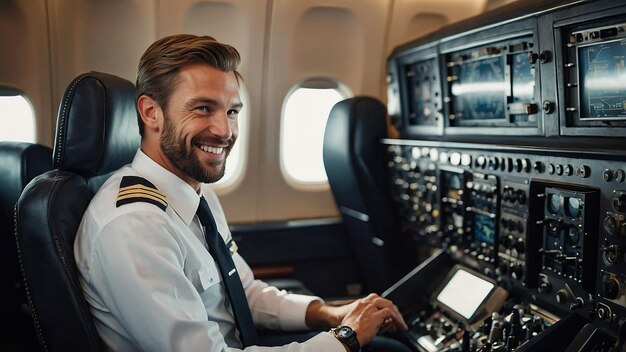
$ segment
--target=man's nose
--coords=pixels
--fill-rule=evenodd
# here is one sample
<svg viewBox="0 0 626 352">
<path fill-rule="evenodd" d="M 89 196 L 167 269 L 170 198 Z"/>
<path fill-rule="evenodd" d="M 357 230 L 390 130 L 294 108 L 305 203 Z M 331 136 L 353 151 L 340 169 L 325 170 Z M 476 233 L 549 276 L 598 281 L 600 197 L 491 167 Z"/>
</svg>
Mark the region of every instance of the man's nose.
<svg viewBox="0 0 626 352">
<path fill-rule="evenodd" d="M 213 117 L 210 121 L 209 131 L 214 135 L 221 138 L 225 139 L 229 139 L 232 135 L 232 131 L 229 124 L 229 120 L 227 115 L 225 112 L 218 115 L 213 116 Z"/>
</svg>

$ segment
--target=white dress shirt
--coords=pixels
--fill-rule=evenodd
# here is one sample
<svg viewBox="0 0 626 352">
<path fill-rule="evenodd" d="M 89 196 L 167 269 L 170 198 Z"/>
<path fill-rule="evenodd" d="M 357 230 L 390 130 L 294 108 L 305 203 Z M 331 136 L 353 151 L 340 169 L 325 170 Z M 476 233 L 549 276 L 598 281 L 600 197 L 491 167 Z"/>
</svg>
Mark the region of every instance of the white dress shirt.
<svg viewBox="0 0 626 352">
<path fill-rule="evenodd" d="M 241 345 L 218 268 L 207 249 L 202 227 L 195 213 L 200 199 L 192 187 L 159 165 L 139 150 L 131 164 L 122 168 L 112 175 L 94 197 L 83 217 L 74 246 L 74 252 L 83 291 L 93 314 L 96 327 L 108 349 L 115 351 L 239 351 Z M 239 254 L 235 252 L 233 259 L 242 281 L 255 325 L 275 329 L 292 330 L 306 328 L 305 315 L 308 304 L 320 298 L 286 293 L 255 279 L 250 268 Z M 139 176 L 148 180 L 167 197 L 167 206 L 164 210 L 153 204 L 141 201 L 116 206 L 121 179 L 125 176 Z M 328 332 L 323 332 L 303 343 L 293 343 L 280 347 L 248 347 L 244 351 L 345 351 L 344 346 Z M 214 215 L 219 232 L 227 242 L 232 238 L 221 206 L 215 193 L 205 188 L 203 193 Z"/>
</svg>

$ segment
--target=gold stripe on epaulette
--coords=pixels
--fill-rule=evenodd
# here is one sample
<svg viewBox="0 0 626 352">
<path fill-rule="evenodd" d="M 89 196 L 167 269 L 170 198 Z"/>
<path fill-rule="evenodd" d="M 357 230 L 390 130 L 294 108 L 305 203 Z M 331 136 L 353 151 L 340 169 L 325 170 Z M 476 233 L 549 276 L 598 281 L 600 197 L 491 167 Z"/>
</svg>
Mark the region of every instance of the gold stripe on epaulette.
<svg viewBox="0 0 626 352">
<path fill-rule="evenodd" d="M 118 201 L 131 198 L 144 198 L 153 200 L 160 203 L 161 204 L 166 207 L 168 205 L 166 201 L 159 197 L 154 196 L 150 194 L 139 192 L 132 192 L 134 193 L 129 193 L 122 195 L 118 195 L 117 200 Z"/>
<path fill-rule="evenodd" d="M 167 201 L 166 195 L 154 188 L 148 187 L 140 184 L 137 184 L 133 185 L 120 188 L 118 195 L 119 196 L 131 193 L 132 192 L 144 192 L 159 198 L 164 202 L 168 202 Z"/>
<path fill-rule="evenodd" d="M 119 197 L 125 196 L 131 194 L 144 194 L 158 199 L 159 201 L 167 203 L 167 199 L 166 196 L 160 193 L 151 192 L 146 190 L 138 189 L 131 189 L 123 191 L 122 191 L 118 193 L 118 199 L 119 201 Z"/>
<path fill-rule="evenodd" d="M 238 251 L 238 247 L 234 240 L 231 240 L 229 244 L 229 249 L 231 253 L 231 255 L 233 255 Z"/>
</svg>

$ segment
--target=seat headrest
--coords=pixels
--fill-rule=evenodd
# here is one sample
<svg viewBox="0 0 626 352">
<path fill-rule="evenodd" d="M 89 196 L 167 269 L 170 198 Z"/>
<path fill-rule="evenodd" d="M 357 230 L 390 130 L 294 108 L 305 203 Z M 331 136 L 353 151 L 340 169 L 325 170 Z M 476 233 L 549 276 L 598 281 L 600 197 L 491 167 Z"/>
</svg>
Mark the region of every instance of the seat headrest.
<svg viewBox="0 0 626 352">
<path fill-rule="evenodd" d="M 77 77 L 69 85 L 64 94 L 58 113 L 54 149 L 54 168 L 70 171 L 88 177 L 107 174 L 131 162 L 140 144 L 140 140 L 134 94 L 134 85 L 128 80 L 108 74 L 96 72 L 88 72 Z"/>
<path fill-rule="evenodd" d="M 2 219 L 2 225 L 5 225 L 5 216 L 7 221 L 13 219 L 13 207 L 26 185 L 36 176 L 52 169 L 52 149 L 46 146 L 42 145 L 24 142 L 12 142 L 4 141 L 0 143 L 0 216 Z"/>
</svg>

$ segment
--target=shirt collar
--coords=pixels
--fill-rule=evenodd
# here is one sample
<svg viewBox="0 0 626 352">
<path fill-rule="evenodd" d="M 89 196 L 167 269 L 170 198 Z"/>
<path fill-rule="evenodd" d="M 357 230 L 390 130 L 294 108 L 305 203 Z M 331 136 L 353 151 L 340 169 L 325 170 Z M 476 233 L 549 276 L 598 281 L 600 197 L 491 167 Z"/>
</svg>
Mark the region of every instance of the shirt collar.
<svg viewBox="0 0 626 352">
<path fill-rule="evenodd" d="M 143 177 L 153 183 L 158 190 L 166 195 L 168 205 L 178 214 L 185 224 L 189 226 L 195 215 L 200 200 L 199 196 L 191 186 L 174 174 L 157 163 L 149 157 L 139 148 L 135 156 L 131 166 L 135 170 Z"/>
</svg>

